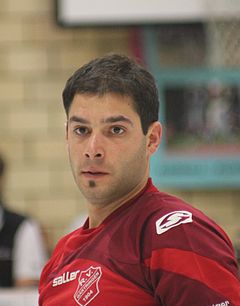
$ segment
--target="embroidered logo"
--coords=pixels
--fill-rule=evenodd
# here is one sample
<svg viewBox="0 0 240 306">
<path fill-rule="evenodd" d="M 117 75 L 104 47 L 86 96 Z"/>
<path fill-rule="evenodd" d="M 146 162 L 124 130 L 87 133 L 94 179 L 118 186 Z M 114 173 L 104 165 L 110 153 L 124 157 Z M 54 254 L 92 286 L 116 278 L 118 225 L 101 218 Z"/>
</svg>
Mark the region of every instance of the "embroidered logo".
<svg viewBox="0 0 240 306">
<path fill-rule="evenodd" d="M 76 270 L 78 271 L 68 272 L 70 271 L 65 272 L 61 275 L 53 279 L 53 281 L 52 286 L 54 287 L 65 284 L 66 283 L 73 281 L 77 278 L 77 276 L 80 271 L 81 270 Z"/>
<path fill-rule="evenodd" d="M 213 306 L 228 306 L 230 302 L 229 301 L 225 301 L 225 302 L 214 304 L 211 305 Z"/>
<path fill-rule="evenodd" d="M 216 304 L 212 304 L 212 306 L 227 306 L 231 303 L 229 301 L 225 301 L 225 302 L 218 303 Z"/>
<path fill-rule="evenodd" d="M 91 266 L 90 268 L 86 270 L 81 272 L 78 279 L 78 287 L 74 295 L 74 298 L 77 303 L 81 306 L 85 306 L 89 304 L 99 293 L 99 288 L 98 284 L 102 275 L 101 267 L 93 267 Z"/>
<path fill-rule="evenodd" d="M 177 226 L 181 224 L 187 223 L 191 223 L 193 221 L 192 218 L 192 213 L 191 213 L 187 211 L 175 211 L 165 215 L 156 221 L 156 230 L 158 235 L 162 234 L 172 228 Z"/>
</svg>

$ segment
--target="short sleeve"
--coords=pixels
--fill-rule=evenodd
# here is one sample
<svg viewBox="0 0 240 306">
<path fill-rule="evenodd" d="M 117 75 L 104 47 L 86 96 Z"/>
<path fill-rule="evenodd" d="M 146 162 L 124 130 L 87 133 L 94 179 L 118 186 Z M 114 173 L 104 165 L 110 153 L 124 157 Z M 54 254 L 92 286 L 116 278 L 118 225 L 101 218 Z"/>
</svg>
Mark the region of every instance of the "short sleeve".
<svg viewBox="0 0 240 306">
<path fill-rule="evenodd" d="M 156 212 L 151 217 L 145 230 L 144 241 L 144 263 L 147 271 L 146 276 L 153 289 L 158 305 L 177 306 L 193 305 L 197 306 L 210 305 L 220 305 L 237 306 L 240 302 L 240 285 L 238 277 L 237 265 L 234 256 L 233 250 L 230 241 L 221 228 L 198 211 L 179 210 L 175 211 L 166 210 L 160 213 Z"/>
</svg>

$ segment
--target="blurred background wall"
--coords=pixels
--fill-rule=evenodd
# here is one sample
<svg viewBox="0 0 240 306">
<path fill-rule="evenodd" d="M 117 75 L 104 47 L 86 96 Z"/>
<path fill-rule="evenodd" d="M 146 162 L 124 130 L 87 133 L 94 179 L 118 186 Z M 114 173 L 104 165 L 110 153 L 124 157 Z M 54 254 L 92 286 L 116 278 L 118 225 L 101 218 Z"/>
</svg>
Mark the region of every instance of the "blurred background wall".
<svg viewBox="0 0 240 306">
<path fill-rule="evenodd" d="M 70 171 L 64 138 L 65 134 L 64 126 L 65 116 L 62 105 L 61 94 L 66 80 L 74 70 L 92 58 L 110 52 L 119 52 L 132 56 L 135 51 L 130 42 L 132 33 L 130 28 L 112 27 L 100 28 L 61 28 L 56 23 L 54 1 L 44 0 L 1 0 L 0 13 L 0 150 L 8 162 L 8 173 L 5 198 L 11 208 L 34 217 L 40 222 L 47 236 L 51 249 L 72 220 L 84 210 L 84 202 L 74 182 Z M 215 190 L 192 190 L 188 191 L 174 190 L 167 190 L 182 197 L 205 212 L 222 226 L 228 233 L 235 243 L 238 237 L 240 212 L 240 191 L 236 189 Z"/>
</svg>

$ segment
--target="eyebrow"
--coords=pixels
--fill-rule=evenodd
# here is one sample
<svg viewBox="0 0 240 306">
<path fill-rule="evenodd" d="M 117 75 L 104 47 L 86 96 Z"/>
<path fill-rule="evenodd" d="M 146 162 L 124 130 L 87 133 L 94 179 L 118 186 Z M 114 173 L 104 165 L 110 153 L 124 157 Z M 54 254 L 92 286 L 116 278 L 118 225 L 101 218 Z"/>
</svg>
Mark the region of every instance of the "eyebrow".
<svg viewBox="0 0 240 306">
<path fill-rule="evenodd" d="M 122 115 L 118 115 L 120 116 L 112 116 L 102 120 L 103 123 L 109 123 L 124 122 L 128 123 L 132 126 L 133 126 L 133 122 L 128 118 Z"/>
<path fill-rule="evenodd" d="M 90 124 L 90 121 L 87 120 L 81 117 L 75 116 L 73 116 L 69 118 L 70 123 L 73 122 L 75 122 L 85 124 Z"/>
<path fill-rule="evenodd" d="M 101 123 L 110 123 L 125 122 L 131 125 L 132 126 L 134 126 L 133 122 L 128 118 L 122 115 L 118 115 L 120 116 L 112 116 L 108 117 L 105 119 L 101 120 Z M 70 123 L 73 122 L 75 122 L 83 124 L 91 124 L 91 122 L 81 117 L 75 116 L 73 116 L 69 118 Z"/>
</svg>

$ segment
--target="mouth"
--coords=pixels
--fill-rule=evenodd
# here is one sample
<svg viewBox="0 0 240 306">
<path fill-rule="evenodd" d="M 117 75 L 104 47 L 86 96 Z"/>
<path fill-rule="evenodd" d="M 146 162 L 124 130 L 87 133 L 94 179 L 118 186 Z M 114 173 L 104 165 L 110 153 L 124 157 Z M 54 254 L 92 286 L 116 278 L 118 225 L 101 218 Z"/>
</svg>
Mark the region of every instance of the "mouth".
<svg viewBox="0 0 240 306">
<path fill-rule="evenodd" d="M 109 174 L 106 172 L 98 171 L 94 171 L 90 170 L 92 171 L 82 171 L 82 175 L 86 178 L 92 179 L 95 178 L 93 179 L 101 178 Z"/>
</svg>

